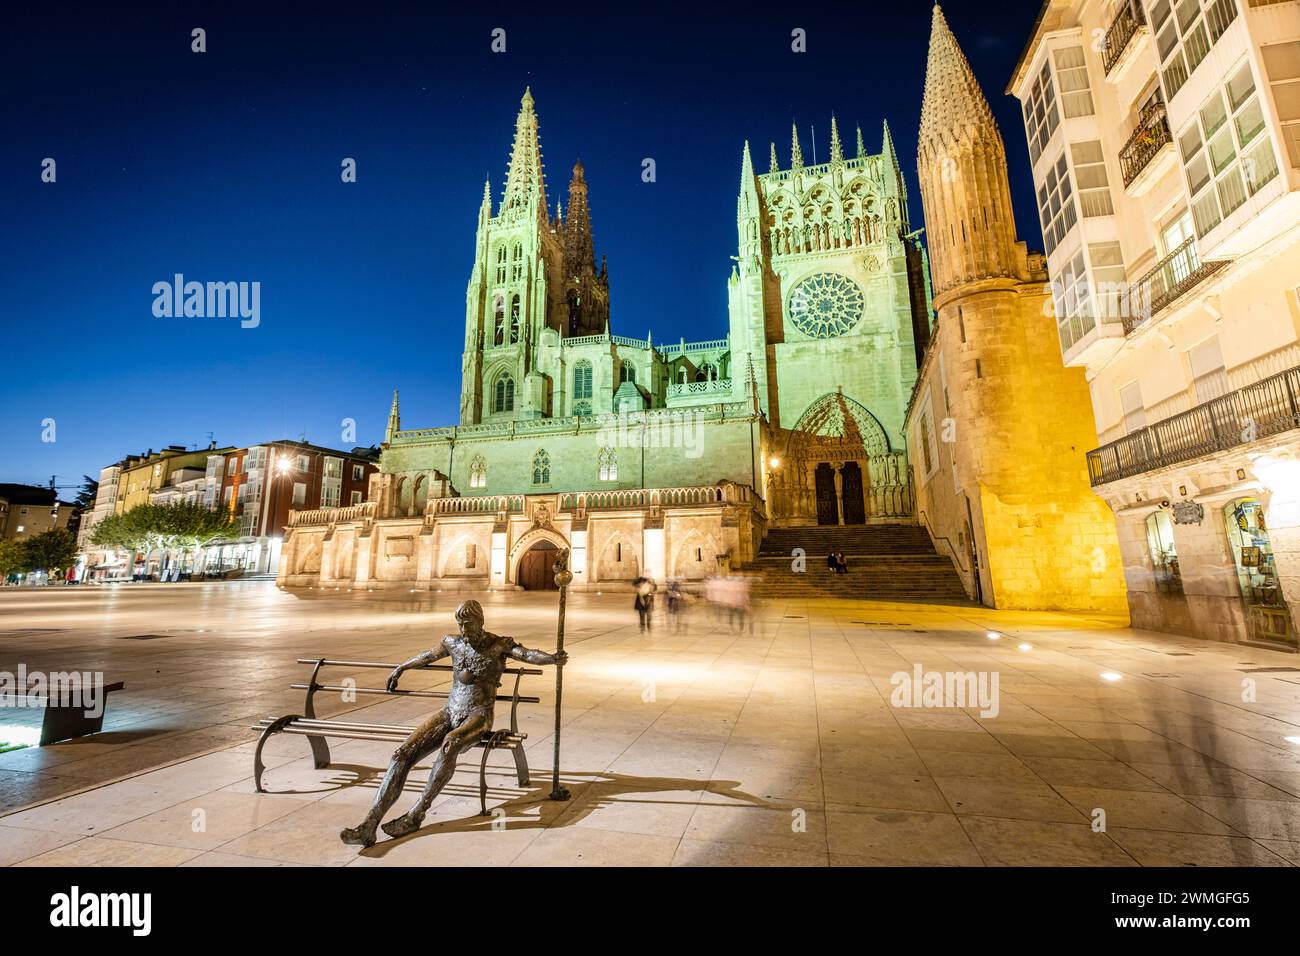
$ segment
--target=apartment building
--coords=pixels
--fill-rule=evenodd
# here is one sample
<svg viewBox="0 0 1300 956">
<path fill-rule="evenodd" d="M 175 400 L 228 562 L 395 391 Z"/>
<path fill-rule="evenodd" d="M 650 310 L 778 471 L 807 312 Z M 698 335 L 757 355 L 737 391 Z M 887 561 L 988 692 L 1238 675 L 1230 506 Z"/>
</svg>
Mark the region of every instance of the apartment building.
<svg viewBox="0 0 1300 956">
<path fill-rule="evenodd" d="M 196 569 L 210 575 L 239 570 L 248 575 L 274 575 L 277 571 L 283 536 L 291 510 L 304 511 L 360 504 L 366 500 L 371 475 L 378 471 L 378 450 L 362 447 L 344 451 L 297 441 L 279 440 L 208 456 L 203 481 L 203 504 L 226 509 L 239 521 L 238 537 L 205 548 Z"/>
<path fill-rule="evenodd" d="M 1046 0 L 1007 90 L 1021 102 L 1064 364 L 1086 370 L 1100 445 L 1086 454 L 1092 490 L 1109 504 L 1117 520 L 1133 625 L 1192 633 L 1209 638 L 1295 648 L 1300 600 L 1300 97 L 1300 1 L 1288 0 Z"/>
</svg>

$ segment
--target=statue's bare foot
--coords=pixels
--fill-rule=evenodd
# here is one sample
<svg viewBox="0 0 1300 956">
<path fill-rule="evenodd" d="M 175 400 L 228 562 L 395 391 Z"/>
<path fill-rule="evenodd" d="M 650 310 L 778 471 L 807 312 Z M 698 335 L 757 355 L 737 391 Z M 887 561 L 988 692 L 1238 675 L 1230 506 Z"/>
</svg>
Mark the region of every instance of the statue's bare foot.
<svg viewBox="0 0 1300 956">
<path fill-rule="evenodd" d="M 343 829 L 339 835 L 343 843 L 365 847 L 372 847 L 376 841 L 375 827 L 364 824 L 357 827 Z"/>
<path fill-rule="evenodd" d="M 418 831 L 423 825 L 423 817 L 416 817 L 411 814 L 407 813 L 392 820 L 382 825 L 384 832 L 394 838 L 399 838 Z"/>
</svg>

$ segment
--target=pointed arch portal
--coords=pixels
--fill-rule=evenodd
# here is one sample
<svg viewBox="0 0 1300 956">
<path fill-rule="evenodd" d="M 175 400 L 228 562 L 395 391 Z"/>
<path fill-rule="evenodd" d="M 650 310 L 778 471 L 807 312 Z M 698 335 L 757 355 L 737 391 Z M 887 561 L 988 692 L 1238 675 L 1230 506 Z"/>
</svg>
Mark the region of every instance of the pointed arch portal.
<svg viewBox="0 0 1300 956">
<path fill-rule="evenodd" d="M 905 450 L 893 448 L 880 421 L 862 404 L 838 391 L 818 397 L 805 411 L 794 428 L 788 434 L 785 451 L 769 475 L 774 517 L 777 523 L 800 524 L 854 524 L 907 520 L 913 515 Z"/>
</svg>

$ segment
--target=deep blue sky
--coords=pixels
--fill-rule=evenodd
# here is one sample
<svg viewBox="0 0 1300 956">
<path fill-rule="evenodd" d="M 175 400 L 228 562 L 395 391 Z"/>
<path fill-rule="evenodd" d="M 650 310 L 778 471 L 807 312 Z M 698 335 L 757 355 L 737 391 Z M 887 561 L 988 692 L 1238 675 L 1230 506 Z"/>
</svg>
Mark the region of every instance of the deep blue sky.
<svg viewBox="0 0 1300 956">
<path fill-rule="evenodd" d="M 129 453 L 171 444 L 244 444 L 285 436 L 338 446 L 340 419 L 356 418 L 358 445 L 380 441 L 393 387 L 400 387 L 405 427 L 455 423 L 465 302 L 476 216 L 485 175 L 499 200 L 519 98 L 527 84 L 536 96 L 550 197 L 563 196 L 575 157 L 586 166 L 597 251 L 609 254 L 614 332 L 665 340 L 721 337 L 726 331 L 725 282 L 736 246 L 734 216 L 742 141 L 750 139 L 761 171 L 772 139 L 787 165 L 791 119 L 800 124 L 805 156 L 811 162 L 810 123 L 824 162 L 830 113 L 836 112 L 849 144 L 859 122 L 871 153 L 879 150 L 881 120 L 888 117 L 908 180 L 914 224 L 922 224 L 914 153 L 932 8 L 915 0 L 906 4 L 823 3 L 811 12 L 765 14 L 749 6 L 730 16 L 697 4 L 676 10 L 656 5 L 554 6 L 551 16 L 530 16 L 495 3 L 487 14 L 454 15 L 430 9 L 306 6 L 285 15 L 218 5 L 169 4 L 126 14 L 64 6 L 5 13 L 0 118 L 0 228 L 5 229 L 0 306 L 8 352 L 0 380 L 0 480 L 74 482 Z M 1021 236 L 1040 246 L 1018 106 L 1002 92 L 1037 11 L 1036 0 L 1008 7 L 953 0 L 944 10 L 998 114 L 1012 163 L 1012 186 Z M 261 326 L 242 330 L 234 320 L 153 318 L 151 286 L 177 272 L 198 280 L 261 281 Z M 340 183 L 342 157 L 358 160 L 359 183 Z M 190 29 L 207 29 L 208 53 L 190 53 Z M 807 30 L 808 53 L 789 52 L 793 27 Z M 57 159 L 58 183 L 40 183 L 40 162 Z M 507 29 L 507 53 L 490 53 L 490 31 Z M 658 182 L 641 183 L 641 160 L 656 159 Z M 57 442 L 41 443 L 44 418 L 57 421 Z"/>
</svg>

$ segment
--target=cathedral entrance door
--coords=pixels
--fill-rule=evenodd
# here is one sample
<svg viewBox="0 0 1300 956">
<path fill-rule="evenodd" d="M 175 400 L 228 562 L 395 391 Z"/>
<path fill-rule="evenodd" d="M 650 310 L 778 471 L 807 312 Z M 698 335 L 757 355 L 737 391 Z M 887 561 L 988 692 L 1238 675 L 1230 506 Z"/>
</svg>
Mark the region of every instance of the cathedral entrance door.
<svg viewBox="0 0 1300 956">
<path fill-rule="evenodd" d="M 557 590 L 552 569 L 557 549 L 555 544 L 547 540 L 541 540 L 523 555 L 518 566 L 517 582 L 526 590 Z"/>
<path fill-rule="evenodd" d="M 841 469 L 844 525 L 856 525 L 865 524 L 865 514 L 863 492 L 862 474 L 860 466 L 855 462 L 846 462 Z"/>
<path fill-rule="evenodd" d="M 817 465 L 815 469 L 815 479 L 817 514 L 817 525 L 837 525 L 839 521 L 839 514 L 836 494 L 834 470 L 830 464 L 823 462 Z"/>
</svg>

